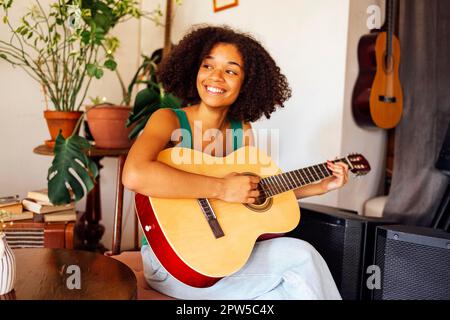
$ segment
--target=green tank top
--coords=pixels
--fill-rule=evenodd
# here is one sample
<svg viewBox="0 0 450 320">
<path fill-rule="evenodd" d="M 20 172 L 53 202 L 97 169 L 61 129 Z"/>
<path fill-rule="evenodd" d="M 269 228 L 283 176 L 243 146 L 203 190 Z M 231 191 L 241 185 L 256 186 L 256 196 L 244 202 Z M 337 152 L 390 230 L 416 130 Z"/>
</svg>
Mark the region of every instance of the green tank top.
<svg viewBox="0 0 450 320">
<path fill-rule="evenodd" d="M 182 142 L 176 147 L 192 148 L 193 144 L 193 137 L 191 128 L 188 119 L 184 110 L 180 109 L 172 109 L 177 116 L 180 124 L 180 128 L 185 130 L 190 134 L 186 136 L 182 136 Z M 243 138 L 243 131 L 242 122 L 233 120 L 231 120 L 230 124 L 233 136 L 233 151 L 238 149 L 242 146 Z M 144 235 L 142 239 L 141 245 L 149 245 Z M 233 131 L 237 130 L 236 133 Z"/>
</svg>

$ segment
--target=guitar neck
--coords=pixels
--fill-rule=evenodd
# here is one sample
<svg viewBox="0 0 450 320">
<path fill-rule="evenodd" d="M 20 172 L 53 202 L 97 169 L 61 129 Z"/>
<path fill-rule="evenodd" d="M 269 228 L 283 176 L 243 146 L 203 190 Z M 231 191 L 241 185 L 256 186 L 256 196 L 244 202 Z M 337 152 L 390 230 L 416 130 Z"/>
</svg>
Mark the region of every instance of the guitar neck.
<svg viewBox="0 0 450 320">
<path fill-rule="evenodd" d="M 260 180 L 261 189 L 265 196 L 269 197 L 299 188 L 300 187 L 315 183 L 333 175 L 331 170 L 328 169 L 326 162 L 315 165 L 279 174 L 267 177 Z M 340 162 L 344 162 L 352 168 L 351 162 L 346 158 L 340 158 L 342 159 L 333 160 L 332 163 Z"/>
<path fill-rule="evenodd" d="M 386 42 L 386 54 L 389 58 L 392 54 L 392 40 L 394 33 L 395 35 L 396 24 L 398 9 L 398 2 L 394 0 L 387 0 L 386 3 L 385 20 L 386 18 L 386 31 L 387 35 Z"/>
</svg>

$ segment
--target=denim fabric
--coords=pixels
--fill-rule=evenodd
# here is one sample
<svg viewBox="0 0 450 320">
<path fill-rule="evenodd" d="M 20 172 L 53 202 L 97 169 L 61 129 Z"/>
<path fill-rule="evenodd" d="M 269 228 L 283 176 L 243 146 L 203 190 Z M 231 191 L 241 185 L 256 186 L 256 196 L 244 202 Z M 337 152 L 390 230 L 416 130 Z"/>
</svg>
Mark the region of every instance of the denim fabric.
<svg viewBox="0 0 450 320">
<path fill-rule="evenodd" d="M 285 237 L 257 242 L 249 260 L 245 266 L 237 272 L 222 279 L 212 286 L 207 288 L 197 288 L 186 285 L 170 275 L 161 265 L 155 256 L 150 246 L 146 245 L 141 248 L 142 257 L 144 268 L 144 275 L 149 285 L 156 290 L 162 293 L 179 299 L 214 300 L 248 300 L 253 299 L 276 300 L 326 300 L 340 300 L 341 297 L 326 263 L 317 251 L 308 243 L 302 240 Z"/>
</svg>

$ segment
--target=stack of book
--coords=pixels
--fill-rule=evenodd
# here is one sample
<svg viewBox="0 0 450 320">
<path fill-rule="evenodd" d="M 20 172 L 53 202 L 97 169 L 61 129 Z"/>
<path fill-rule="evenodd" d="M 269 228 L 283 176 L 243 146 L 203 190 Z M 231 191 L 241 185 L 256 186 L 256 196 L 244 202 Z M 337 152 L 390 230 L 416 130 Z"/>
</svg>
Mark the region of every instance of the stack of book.
<svg viewBox="0 0 450 320">
<path fill-rule="evenodd" d="M 47 189 L 43 189 L 41 190 L 31 191 L 27 193 L 27 197 L 22 200 L 22 204 L 25 209 L 34 213 L 34 218 L 32 219 L 36 222 L 51 222 L 74 221 L 76 220 L 76 215 L 75 202 L 72 202 L 66 205 L 53 205 L 50 201 L 48 195 Z"/>
<path fill-rule="evenodd" d="M 24 220 L 33 219 L 33 212 L 23 210 L 23 206 L 20 199 L 18 195 L 8 196 L 0 197 L 0 214 L 1 212 L 0 219 L 3 222 L 7 222 L 20 220 Z"/>
</svg>

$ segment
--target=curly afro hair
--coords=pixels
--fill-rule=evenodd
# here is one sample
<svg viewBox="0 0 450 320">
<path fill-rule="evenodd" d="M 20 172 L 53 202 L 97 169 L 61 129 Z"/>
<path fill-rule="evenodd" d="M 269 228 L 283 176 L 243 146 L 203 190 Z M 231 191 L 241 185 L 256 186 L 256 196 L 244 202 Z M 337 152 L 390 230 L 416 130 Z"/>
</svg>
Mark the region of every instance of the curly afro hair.
<svg viewBox="0 0 450 320">
<path fill-rule="evenodd" d="M 237 32 L 227 26 L 217 27 L 216 26 L 194 26 L 172 50 L 170 55 L 163 61 L 159 69 L 158 76 L 165 90 L 182 99 L 185 104 L 192 104 L 199 103 L 200 99 L 196 85 L 196 77 L 203 58 L 208 55 L 214 46 L 219 43 L 225 43 L 235 45 L 243 57 L 245 77 L 239 96 L 228 111 L 228 117 L 235 120 L 249 122 L 254 122 L 264 115 L 269 119 L 271 113 L 275 111 L 277 107 L 283 107 L 283 103 L 292 96 L 286 77 L 280 71 L 274 60 L 258 41 L 248 34 Z"/>
</svg>

